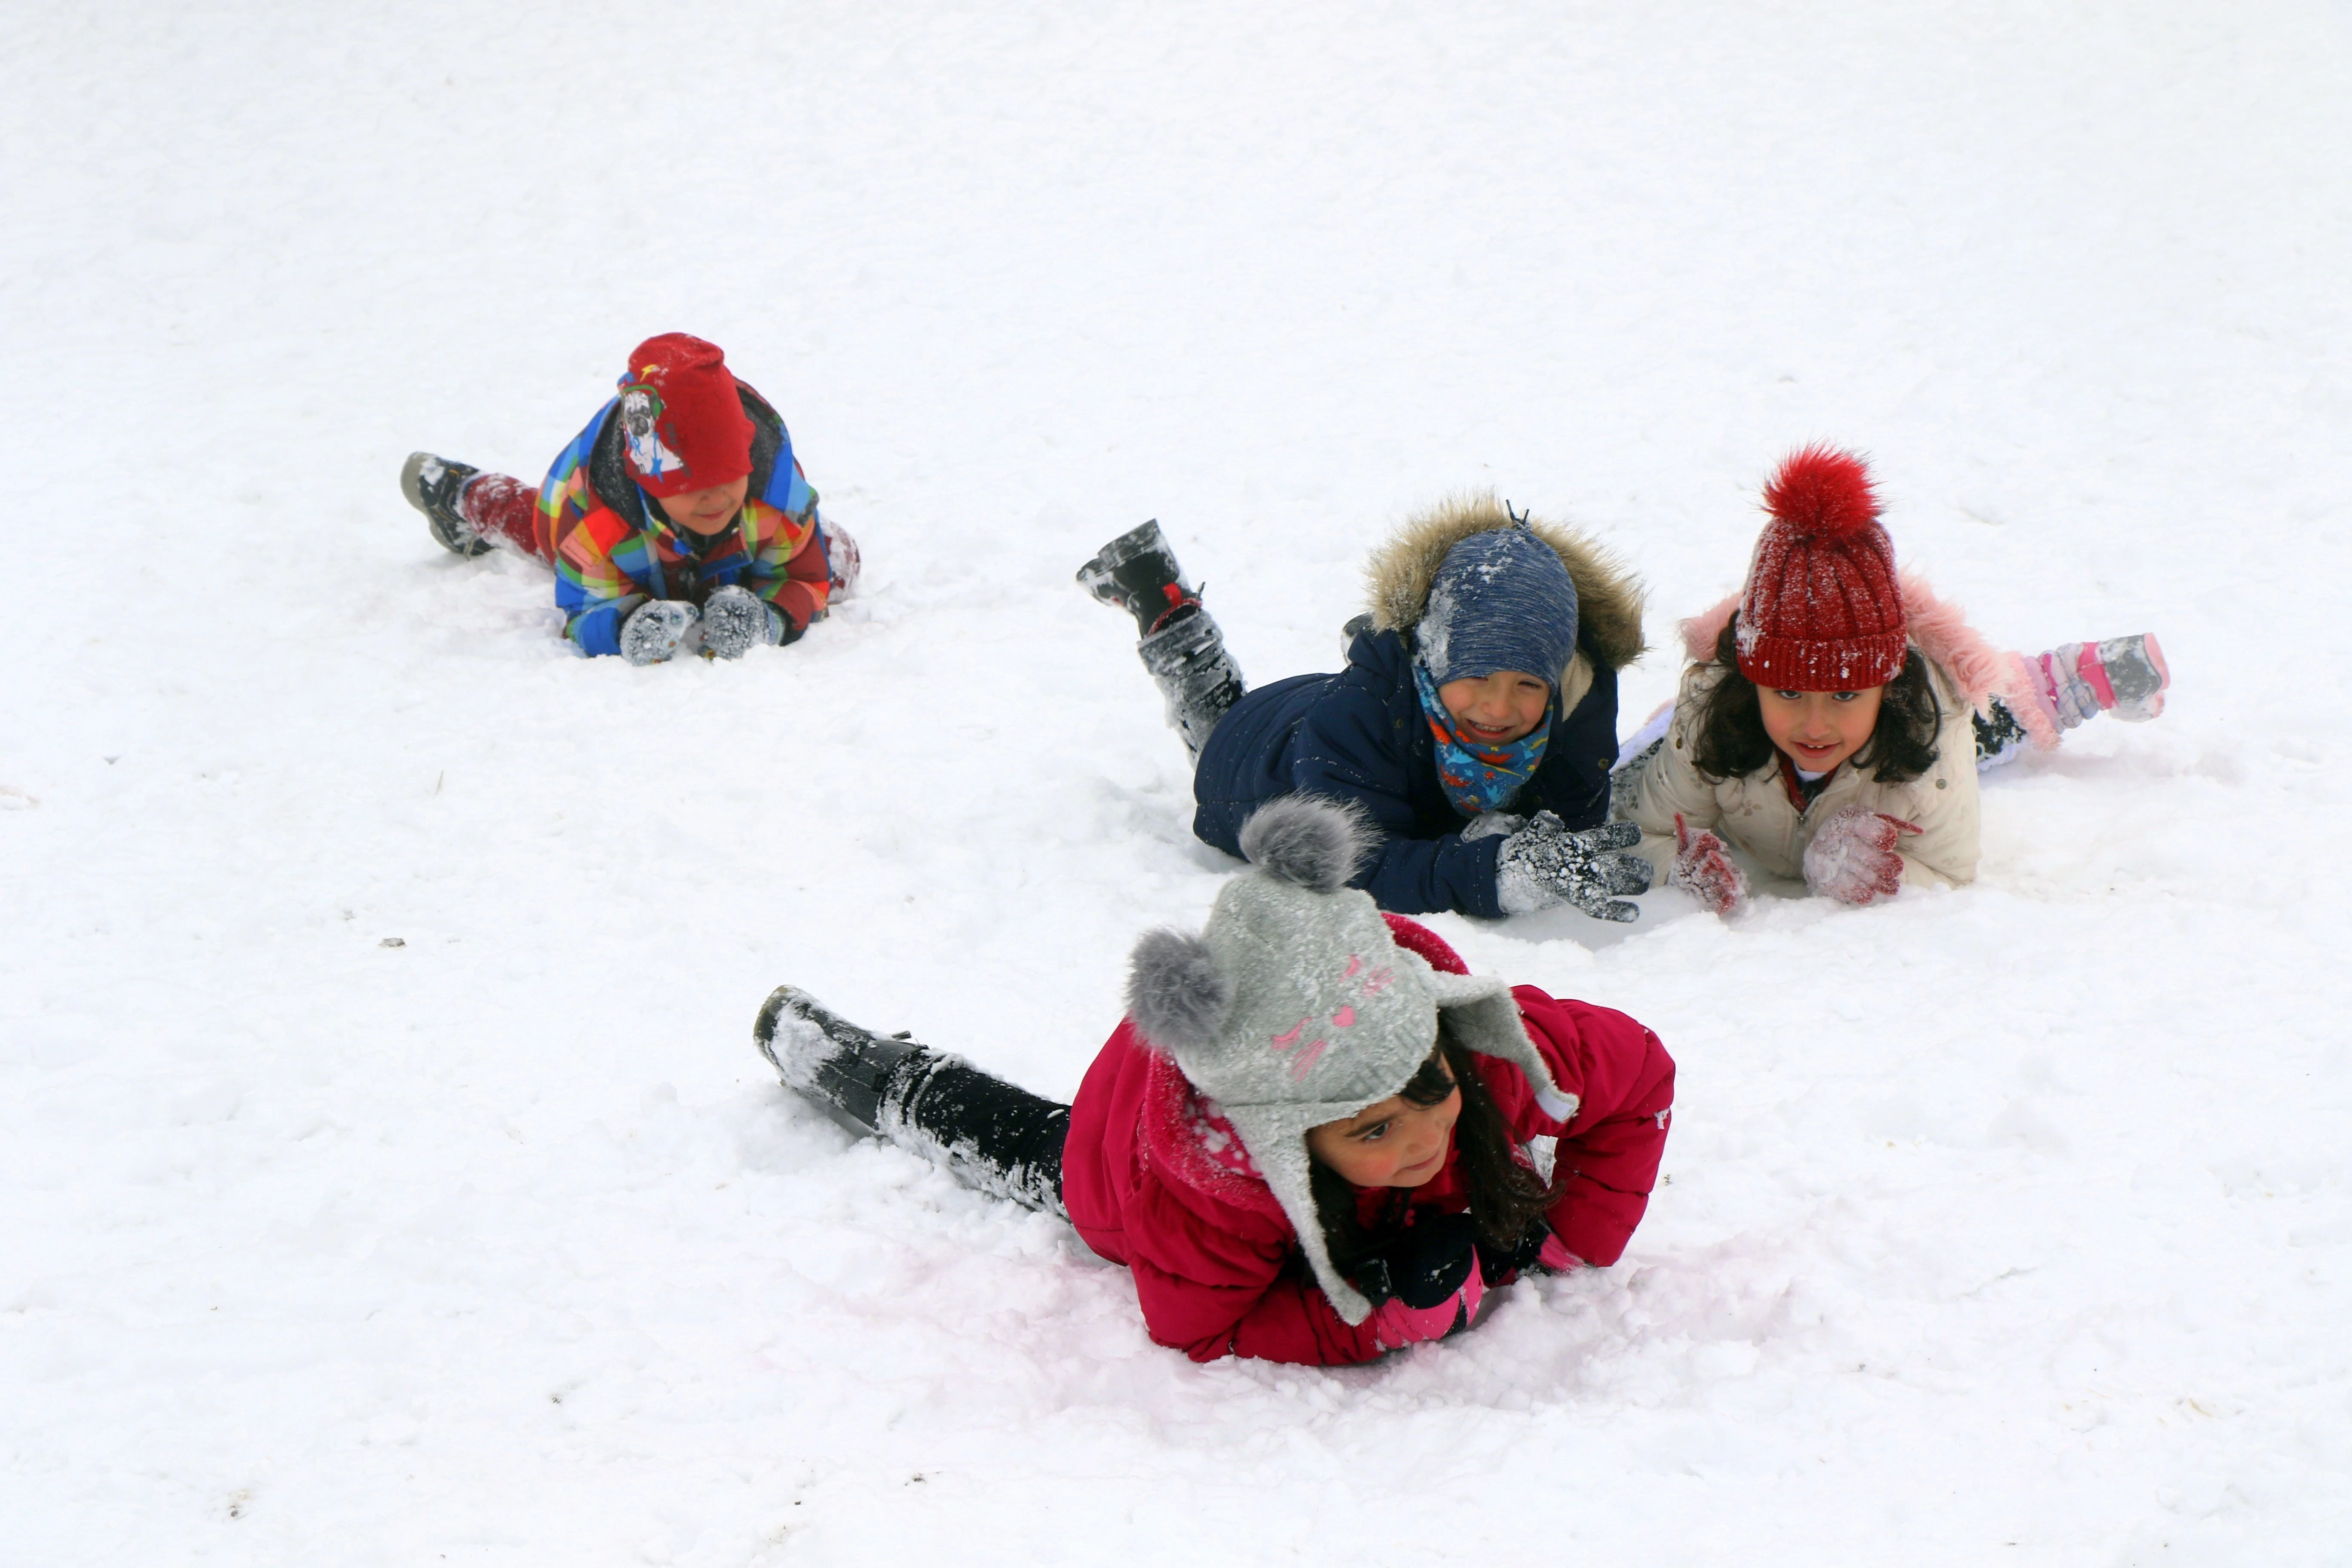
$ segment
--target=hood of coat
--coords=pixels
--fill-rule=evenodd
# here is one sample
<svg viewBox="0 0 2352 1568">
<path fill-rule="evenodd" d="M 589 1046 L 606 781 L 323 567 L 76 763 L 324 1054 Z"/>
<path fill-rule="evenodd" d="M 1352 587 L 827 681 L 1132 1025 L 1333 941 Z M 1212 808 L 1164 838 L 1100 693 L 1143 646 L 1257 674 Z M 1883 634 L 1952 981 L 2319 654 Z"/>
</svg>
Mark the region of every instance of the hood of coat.
<svg viewBox="0 0 2352 1568">
<path fill-rule="evenodd" d="M 1426 610 L 1432 584 L 1448 552 L 1464 539 L 1479 532 L 1515 526 L 1506 504 L 1489 492 L 1453 498 L 1411 519 L 1371 554 L 1365 568 L 1374 629 L 1406 632 L 1417 626 Z M 1559 554 L 1577 589 L 1580 645 L 1610 669 L 1622 669 L 1644 652 L 1642 629 L 1643 591 L 1638 580 L 1607 551 L 1575 530 L 1530 517 L 1528 526 Z"/>
</svg>

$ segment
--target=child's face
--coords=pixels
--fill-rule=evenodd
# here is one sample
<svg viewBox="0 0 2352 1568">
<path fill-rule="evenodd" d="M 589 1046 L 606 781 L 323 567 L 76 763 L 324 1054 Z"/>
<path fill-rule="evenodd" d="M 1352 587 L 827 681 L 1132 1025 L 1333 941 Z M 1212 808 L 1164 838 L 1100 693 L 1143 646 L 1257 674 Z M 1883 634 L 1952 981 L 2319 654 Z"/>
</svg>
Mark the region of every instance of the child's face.
<svg viewBox="0 0 2352 1568">
<path fill-rule="evenodd" d="M 671 522 L 704 537 L 717 533 L 732 522 L 744 505 L 750 478 L 749 474 L 725 484 L 684 492 L 660 500 L 657 504 Z"/>
<path fill-rule="evenodd" d="M 1879 717 L 1884 685 L 1857 690 L 1805 692 L 1758 689 L 1762 722 L 1770 739 L 1805 772 L 1828 773 L 1860 749 L 1868 740 Z"/>
<path fill-rule="evenodd" d="M 1499 670 L 1482 678 L 1464 678 L 1445 682 L 1436 689 L 1459 734 L 1465 740 L 1482 744 L 1499 745 L 1517 741 L 1533 731 L 1543 719 L 1552 689 L 1547 681 L 1526 672 Z"/>
<path fill-rule="evenodd" d="M 1344 1121 L 1321 1124 L 1307 1131 L 1307 1139 L 1310 1155 L 1352 1184 L 1360 1187 L 1418 1187 L 1438 1174 L 1450 1150 L 1452 1131 L 1462 1109 L 1459 1087 L 1434 1106 L 1419 1107 L 1399 1096 L 1389 1098 Z"/>
</svg>

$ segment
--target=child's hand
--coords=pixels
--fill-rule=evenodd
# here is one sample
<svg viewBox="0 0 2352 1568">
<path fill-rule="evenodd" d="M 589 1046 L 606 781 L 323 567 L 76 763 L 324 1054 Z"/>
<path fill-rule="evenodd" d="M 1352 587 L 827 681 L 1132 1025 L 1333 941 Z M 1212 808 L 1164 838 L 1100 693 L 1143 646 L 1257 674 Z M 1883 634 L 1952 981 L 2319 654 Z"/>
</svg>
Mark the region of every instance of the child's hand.
<svg viewBox="0 0 2352 1568">
<path fill-rule="evenodd" d="M 1919 826 L 1856 803 L 1839 809 L 1820 827 L 1802 858 L 1805 879 L 1811 891 L 1861 907 L 1896 894 L 1902 884 L 1904 865 L 1895 847 L 1902 833 L 1919 834 Z"/>
<path fill-rule="evenodd" d="M 702 651 L 720 659 L 737 659 L 755 646 L 775 646 L 781 640 L 784 619 L 779 612 L 748 590 L 735 584 L 720 587 L 709 595 L 702 610 Z"/>
<path fill-rule="evenodd" d="M 1474 1320 L 1486 1294 L 1473 1223 L 1467 1215 L 1426 1214 L 1358 1271 L 1355 1282 L 1377 1305 L 1371 1321 L 1377 1343 L 1385 1351 L 1444 1337 Z"/>
<path fill-rule="evenodd" d="M 699 613 L 691 603 L 671 600 L 650 600 L 631 613 L 619 632 L 620 652 L 630 664 L 640 666 L 667 661 L 681 651 L 694 651 L 686 639 L 697 627 Z"/>
<path fill-rule="evenodd" d="M 1595 918 L 1622 922 L 1637 919 L 1638 907 L 1612 895 L 1645 892 L 1651 885 L 1651 867 L 1640 856 L 1624 852 L 1639 842 L 1642 830 L 1631 822 L 1617 822 L 1581 831 L 1570 831 L 1551 811 L 1541 811 L 1505 841 L 1496 861 L 1498 901 L 1506 913 L 1523 913 L 1565 902 Z"/>
<path fill-rule="evenodd" d="M 1691 831 L 1681 813 L 1675 816 L 1677 851 L 1670 874 L 1670 882 L 1692 894 L 1706 910 L 1719 916 L 1732 915 L 1747 904 L 1748 890 L 1747 880 L 1739 867 L 1729 858 L 1725 842 L 1710 830 Z"/>
</svg>

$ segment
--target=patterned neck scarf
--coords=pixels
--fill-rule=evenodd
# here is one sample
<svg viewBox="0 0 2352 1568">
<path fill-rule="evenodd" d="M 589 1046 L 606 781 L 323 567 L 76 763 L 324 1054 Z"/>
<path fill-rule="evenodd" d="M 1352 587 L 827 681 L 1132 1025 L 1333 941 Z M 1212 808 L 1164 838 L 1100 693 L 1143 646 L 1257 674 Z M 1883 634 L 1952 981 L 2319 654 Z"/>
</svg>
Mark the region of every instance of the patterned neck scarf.
<svg viewBox="0 0 2352 1568">
<path fill-rule="evenodd" d="M 1418 657 L 1411 661 L 1417 693 L 1434 742 L 1434 760 L 1439 780 L 1453 805 L 1466 817 L 1507 807 L 1542 763 L 1554 714 L 1548 704 L 1543 721 L 1529 733 L 1508 744 L 1494 745 L 1466 742 L 1456 733 L 1452 717 L 1439 696 L 1433 678 Z"/>
</svg>

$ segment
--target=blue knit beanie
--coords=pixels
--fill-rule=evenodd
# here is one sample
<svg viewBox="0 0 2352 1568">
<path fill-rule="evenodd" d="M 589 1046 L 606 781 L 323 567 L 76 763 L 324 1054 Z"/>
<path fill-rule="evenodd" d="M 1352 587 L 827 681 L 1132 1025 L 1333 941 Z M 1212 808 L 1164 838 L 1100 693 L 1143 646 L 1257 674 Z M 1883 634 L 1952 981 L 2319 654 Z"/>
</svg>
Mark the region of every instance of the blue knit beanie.
<svg viewBox="0 0 2352 1568">
<path fill-rule="evenodd" d="M 1437 684 L 1510 669 L 1538 676 L 1557 689 L 1576 647 L 1579 603 L 1573 581 L 1558 553 L 1522 523 L 1468 535 L 1451 549 L 1435 574 L 1416 634 L 1421 658 Z"/>
</svg>

